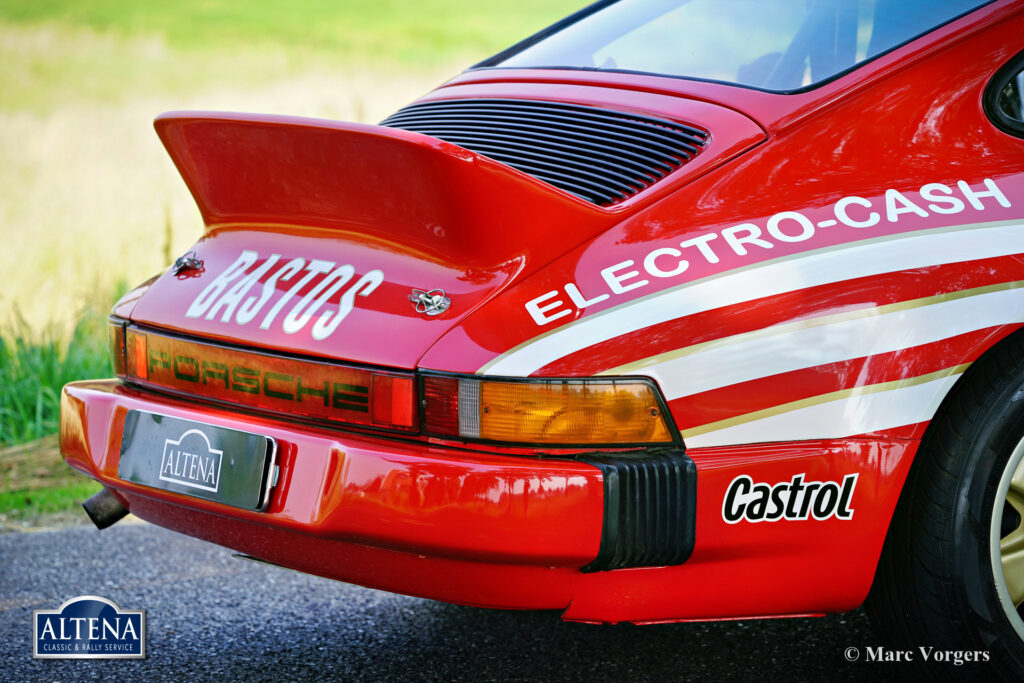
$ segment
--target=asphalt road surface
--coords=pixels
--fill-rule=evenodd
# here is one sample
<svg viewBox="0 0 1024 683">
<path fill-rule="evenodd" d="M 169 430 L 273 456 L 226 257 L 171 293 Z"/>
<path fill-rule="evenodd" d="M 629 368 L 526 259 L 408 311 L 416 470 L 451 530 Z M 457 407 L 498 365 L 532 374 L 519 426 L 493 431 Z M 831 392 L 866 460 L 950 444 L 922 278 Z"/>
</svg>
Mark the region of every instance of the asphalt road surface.
<svg viewBox="0 0 1024 683">
<path fill-rule="evenodd" d="M 862 612 L 819 618 L 644 626 L 596 626 L 562 623 L 557 612 L 513 612 L 455 606 L 357 587 L 236 558 L 227 550 L 148 525 L 123 523 L 101 532 L 84 526 L 51 531 L 0 534 L 0 679 L 13 681 L 134 680 L 250 681 L 319 680 L 615 680 L 787 679 L 892 680 L 906 670 L 878 662 L 847 662 L 844 653 L 848 647 L 863 648 L 877 643 Z M 143 660 L 36 660 L 32 658 L 32 610 L 54 608 L 80 594 L 110 598 L 122 608 L 147 610 L 147 658 Z"/>
</svg>

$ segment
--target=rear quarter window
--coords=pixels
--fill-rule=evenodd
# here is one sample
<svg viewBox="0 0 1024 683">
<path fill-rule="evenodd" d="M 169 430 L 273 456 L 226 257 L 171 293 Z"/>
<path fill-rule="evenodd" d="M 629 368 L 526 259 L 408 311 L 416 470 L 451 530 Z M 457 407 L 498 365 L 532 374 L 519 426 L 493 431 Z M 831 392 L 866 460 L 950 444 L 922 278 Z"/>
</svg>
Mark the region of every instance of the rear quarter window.
<svg viewBox="0 0 1024 683">
<path fill-rule="evenodd" d="M 725 82 L 777 92 L 792 92 L 819 85 L 869 60 L 895 48 L 986 3 L 975 0 L 688 0 L 621 0 L 596 5 L 566 25 L 548 29 L 484 63 L 478 67 L 557 68 L 639 72 Z"/>
<path fill-rule="evenodd" d="M 986 112 L 994 124 L 1003 131 L 1019 137 L 1024 137 L 1024 52 L 1021 52 L 997 72 L 987 87 L 984 99 Z"/>
</svg>

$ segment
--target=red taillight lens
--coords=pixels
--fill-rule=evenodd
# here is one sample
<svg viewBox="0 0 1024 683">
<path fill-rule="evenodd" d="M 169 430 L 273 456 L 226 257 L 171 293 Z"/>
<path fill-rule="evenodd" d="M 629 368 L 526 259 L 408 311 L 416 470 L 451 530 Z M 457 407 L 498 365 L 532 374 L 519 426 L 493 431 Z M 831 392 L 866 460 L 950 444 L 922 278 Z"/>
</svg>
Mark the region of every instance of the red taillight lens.
<svg viewBox="0 0 1024 683">
<path fill-rule="evenodd" d="M 294 358 L 200 342 L 137 329 L 128 329 L 126 337 L 126 377 L 136 382 L 177 393 L 289 415 L 371 427 L 411 431 L 417 430 L 413 375 L 389 372 L 376 372 L 365 368 Z"/>
<path fill-rule="evenodd" d="M 426 376 L 423 380 L 424 420 L 430 432 L 437 435 L 460 436 L 458 414 L 458 380 L 446 377 Z"/>
<path fill-rule="evenodd" d="M 372 379 L 372 416 L 374 424 L 387 427 L 410 428 L 415 425 L 415 404 L 414 389 L 415 383 L 411 377 L 390 375 L 375 373 Z"/>
</svg>

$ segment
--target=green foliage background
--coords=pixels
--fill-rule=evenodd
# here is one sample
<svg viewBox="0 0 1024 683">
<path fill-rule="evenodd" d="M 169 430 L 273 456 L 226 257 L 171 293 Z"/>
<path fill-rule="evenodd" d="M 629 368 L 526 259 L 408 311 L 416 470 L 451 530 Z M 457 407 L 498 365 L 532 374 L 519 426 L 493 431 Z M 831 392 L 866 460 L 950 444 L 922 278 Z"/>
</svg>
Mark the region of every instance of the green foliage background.
<svg viewBox="0 0 1024 683">
<path fill-rule="evenodd" d="M 161 270 L 198 237 L 202 228 L 191 200 L 152 133 L 150 119 L 165 109 L 198 107 L 240 109 L 372 120 L 450 76 L 583 6 L 583 0 L 516 0 L 512 2 L 467 2 L 455 0 L 176 0 L 168 3 L 133 0 L 0 0 L 0 171 L 0 270 L 6 274 L 0 294 L 0 447 L 30 440 L 56 431 L 60 387 L 68 381 L 110 376 L 104 319 L 118 291 Z M 327 92 L 342 80 L 341 93 Z"/>
<path fill-rule="evenodd" d="M 0 19 L 20 23 L 56 22 L 127 35 L 160 35 L 174 49 L 219 51 L 227 48 L 278 45 L 329 52 L 337 59 L 369 59 L 401 62 L 412 65 L 475 53 L 484 58 L 586 4 L 577 0 L 517 0 L 501 2 L 469 2 L 453 0 L 295 0 L 285 2 L 261 0 L 176 0 L 172 2 L 142 2 L 135 0 L 3 0 L 0 4 Z"/>
</svg>

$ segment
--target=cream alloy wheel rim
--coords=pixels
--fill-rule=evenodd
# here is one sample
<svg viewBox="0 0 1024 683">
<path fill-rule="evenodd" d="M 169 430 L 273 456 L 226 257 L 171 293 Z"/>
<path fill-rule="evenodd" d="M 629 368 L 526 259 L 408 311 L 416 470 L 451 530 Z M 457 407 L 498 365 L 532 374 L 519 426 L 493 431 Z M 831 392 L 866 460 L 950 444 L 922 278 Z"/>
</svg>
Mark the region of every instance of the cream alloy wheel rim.
<svg viewBox="0 0 1024 683">
<path fill-rule="evenodd" d="M 1019 637 L 1024 641 L 1024 623 L 1018 610 L 1024 602 L 1024 438 L 1017 445 L 1007 462 L 996 493 L 991 524 L 990 541 L 992 567 L 998 598 L 1008 619 Z M 1013 529 L 1004 534 L 1003 523 L 1004 513 L 1009 515 L 1016 511 L 1016 523 Z"/>
</svg>

